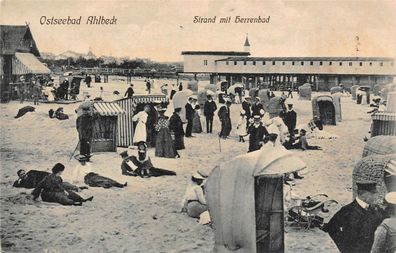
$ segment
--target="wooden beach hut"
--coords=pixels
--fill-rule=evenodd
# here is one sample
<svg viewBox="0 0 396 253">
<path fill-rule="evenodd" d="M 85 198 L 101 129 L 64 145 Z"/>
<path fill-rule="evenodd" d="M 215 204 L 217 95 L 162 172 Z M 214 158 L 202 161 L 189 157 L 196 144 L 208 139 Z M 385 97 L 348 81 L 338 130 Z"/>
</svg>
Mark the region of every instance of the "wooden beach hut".
<svg viewBox="0 0 396 253">
<path fill-rule="evenodd" d="M 336 125 L 336 111 L 333 99 L 333 97 L 329 95 L 319 95 L 321 96 L 317 96 L 312 99 L 312 105 L 313 117 L 317 117 L 321 120 L 324 125 Z"/>
<path fill-rule="evenodd" d="M 272 118 L 279 116 L 279 113 L 282 111 L 286 111 L 286 107 L 284 103 L 284 98 L 277 96 L 275 96 L 269 100 L 267 108 L 268 108 L 269 117 Z"/>
<path fill-rule="evenodd" d="M 115 101 L 125 112 L 124 114 L 118 116 L 118 131 L 117 146 L 124 147 L 128 147 L 133 145 L 134 127 L 134 123 L 131 118 L 137 113 L 143 110 L 145 105 L 150 105 L 152 113 L 156 113 L 155 112 L 154 106 L 161 104 L 168 104 L 168 99 L 165 94 L 157 95 L 137 95 L 130 98 L 126 98 Z M 151 140 L 148 133 L 148 144 Z M 149 121 L 153 117 L 149 115 Z"/>
<path fill-rule="evenodd" d="M 302 160 L 289 151 L 281 147 L 264 147 L 260 150 L 238 156 L 214 168 L 207 180 L 205 189 L 208 208 L 215 230 L 215 241 L 214 252 L 224 253 L 229 252 L 244 252 L 255 253 L 284 252 L 284 211 L 283 188 L 283 174 L 304 169 L 306 165 Z"/>
<path fill-rule="evenodd" d="M 342 93 L 343 92 L 343 88 L 339 86 L 335 86 L 335 87 L 330 88 L 330 93 L 333 94 L 338 93 Z"/>
<path fill-rule="evenodd" d="M 91 145 L 92 152 L 114 152 L 116 151 L 118 135 L 118 116 L 123 114 L 124 110 L 116 103 L 112 102 L 93 102 L 93 112 L 99 116 L 94 117 L 93 128 L 93 137 Z"/>
</svg>

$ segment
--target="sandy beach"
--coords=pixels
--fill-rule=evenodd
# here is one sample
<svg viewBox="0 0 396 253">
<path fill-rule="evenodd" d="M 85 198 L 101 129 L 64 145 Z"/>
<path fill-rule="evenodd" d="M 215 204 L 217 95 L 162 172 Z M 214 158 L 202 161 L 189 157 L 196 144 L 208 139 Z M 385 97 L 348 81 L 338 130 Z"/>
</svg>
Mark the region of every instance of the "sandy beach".
<svg viewBox="0 0 396 253">
<path fill-rule="evenodd" d="M 152 252 L 211 252 L 214 244 L 214 233 L 210 226 L 201 225 L 195 220 L 179 212 L 181 200 L 192 173 L 198 169 L 208 173 L 218 164 L 247 151 L 248 143 L 239 143 L 235 131 L 241 104 L 233 104 L 231 108 L 233 129 L 230 139 L 221 140 L 221 153 L 219 149 L 219 140 L 217 134 L 220 129 L 219 120 L 215 117 L 213 134 L 195 134 L 195 138 L 185 138 L 186 149 L 180 152 L 181 159 L 168 159 L 154 157 L 154 149 L 150 149 L 149 153 L 155 166 L 176 171 L 176 177 L 142 178 L 122 176 L 120 166 L 122 160 L 118 154 L 126 149 L 118 148 L 117 153 L 96 153 L 92 159 L 92 168 L 100 174 L 112 178 L 122 183 L 128 182 L 128 187 L 121 189 L 90 188 L 82 192 L 83 197 L 94 196 L 94 201 L 85 203 L 82 207 L 68 207 L 40 201 L 33 201 L 30 196 L 31 190 L 13 188 L 12 184 L 17 178 L 16 172 L 20 169 L 50 170 L 55 163 L 62 162 L 66 167 L 63 177 L 66 182 L 77 164 L 76 160 L 69 158 L 78 141 L 77 132 L 75 128 L 76 115 L 74 111 L 79 104 L 60 105 L 52 104 L 40 104 L 33 113 L 29 113 L 18 119 L 13 119 L 20 107 L 33 104 L 32 102 L 0 104 L 1 132 L 1 175 L 0 179 L 1 225 L 1 242 L 2 252 Z M 371 121 L 367 105 L 358 105 L 349 97 L 342 97 L 342 111 L 343 121 L 334 126 L 325 126 L 325 130 L 338 136 L 338 139 L 310 139 L 310 144 L 322 146 L 323 151 L 292 151 L 307 164 L 307 168 L 303 173 L 305 179 L 297 180 L 292 192 L 302 197 L 323 192 L 340 203 L 334 210 L 352 201 L 352 171 L 355 164 L 360 158 L 364 144 L 363 138 L 368 135 Z M 327 234 L 320 230 L 292 227 L 286 224 L 285 242 L 286 252 L 338 252 L 335 245 Z M 125 81 L 115 80 L 108 84 L 93 84 L 93 88 L 87 89 L 83 83 L 81 92 L 86 91 L 94 95 L 98 94 L 100 85 L 104 87 L 106 100 L 112 100 L 112 91 L 117 90 L 123 95 L 127 86 Z M 294 99 L 288 99 L 287 103 L 292 102 L 298 115 L 297 125 L 308 122 L 312 117 L 311 101 L 301 101 L 295 93 Z M 70 116 L 70 120 L 60 121 L 48 118 L 48 110 L 60 107 L 64 107 L 65 113 Z M 134 80 L 136 93 L 145 93 L 143 80 Z M 156 90 L 165 80 L 155 82 Z M 129 154 L 135 154 L 135 150 L 129 148 Z M 205 121 L 202 116 L 201 121 L 204 127 Z"/>
</svg>

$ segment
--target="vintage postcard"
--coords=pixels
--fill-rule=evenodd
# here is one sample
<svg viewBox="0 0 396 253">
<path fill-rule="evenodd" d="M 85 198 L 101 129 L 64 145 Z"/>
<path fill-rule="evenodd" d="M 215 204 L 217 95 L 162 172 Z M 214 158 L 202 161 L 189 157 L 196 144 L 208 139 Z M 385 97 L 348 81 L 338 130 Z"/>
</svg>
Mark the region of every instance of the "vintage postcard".
<svg viewBox="0 0 396 253">
<path fill-rule="evenodd" d="M 287 1 L 275 0 L 263 1 L 101 0 L 0 0 L 0 188 L 1 252 L 33 253 L 122 252 L 243 252 L 250 253 L 289 252 L 395 253 L 396 191 L 396 1 Z"/>
</svg>

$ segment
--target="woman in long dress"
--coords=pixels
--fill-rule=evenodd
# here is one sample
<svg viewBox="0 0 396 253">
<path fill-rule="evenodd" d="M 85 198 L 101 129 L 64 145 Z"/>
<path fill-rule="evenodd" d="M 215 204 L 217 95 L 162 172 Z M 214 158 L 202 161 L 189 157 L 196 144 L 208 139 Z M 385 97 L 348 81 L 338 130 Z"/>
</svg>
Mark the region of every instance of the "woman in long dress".
<svg viewBox="0 0 396 253">
<path fill-rule="evenodd" d="M 247 135 L 247 129 L 246 127 L 247 123 L 246 114 L 245 110 L 241 110 L 240 114 L 240 118 L 237 127 L 237 131 L 236 131 L 239 137 L 239 142 L 245 142 L 244 137 L 245 136 Z"/>
<path fill-rule="evenodd" d="M 175 158 L 177 154 L 177 151 L 175 150 L 173 142 L 168 125 L 168 118 L 164 114 L 166 110 L 166 108 L 161 108 L 157 111 L 159 112 L 159 116 L 158 121 L 155 127 L 155 129 L 157 132 L 156 139 L 155 152 L 155 156 L 160 157 L 171 158 Z"/>
<path fill-rule="evenodd" d="M 182 208 L 181 210 L 182 212 L 186 212 L 189 216 L 195 218 L 199 218 L 202 213 L 208 210 L 207 205 L 202 186 L 203 184 L 204 179 L 206 179 L 199 173 L 197 172 L 192 175 L 191 180 L 191 185 L 187 188 L 183 199 L 181 204 Z"/>
<path fill-rule="evenodd" d="M 137 123 L 133 139 L 133 142 L 137 144 L 138 143 L 142 141 L 145 142 L 147 141 L 147 132 L 146 125 L 148 117 L 148 112 L 150 111 L 150 107 L 149 106 L 145 106 L 143 111 L 140 112 L 134 116 L 132 120 Z"/>
<path fill-rule="evenodd" d="M 199 105 L 195 105 L 195 110 L 193 120 L 193 126 L 192 133 L 202 133 L 202 127 L 200 119 L 200 107 Z"/>
<path fill-rule="evenodd" d="M 184 132 L 183 125 L 182 121 L 180 117 L 181 112 L 181 108 L 179 107 L 180 108 L 175 108 L 175 110 L 173 114 L 170 119 L 169 124 L 169 128 L 172 134 L 173 132 L 174 136 L 174 146 L 176 150 L 180 150 L 185 149 L 184 142 L 184 137 L 185 133 Z"/>
</svg>

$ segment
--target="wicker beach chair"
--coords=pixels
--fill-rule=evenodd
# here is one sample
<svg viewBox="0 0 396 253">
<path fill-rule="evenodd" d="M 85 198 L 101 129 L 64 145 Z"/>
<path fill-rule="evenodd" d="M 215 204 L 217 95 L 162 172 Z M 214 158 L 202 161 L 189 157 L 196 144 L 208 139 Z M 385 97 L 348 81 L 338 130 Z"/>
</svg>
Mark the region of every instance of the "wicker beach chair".
<svg viewBox="0 0 396 253">
<path fill-rule="evenodd" d="M 353 171 L 352 178 L 353 198 L 357 197 L 357 188 L 356 181 L 366 180 L 373 181 L 377 183 L 377 191 L 378 191 L 375 203 L 379 205 L 384 207 L 384 197 L 387 191 L 384 178 L 385 174 L 385 170 L 387 170 L 388 166 L 393 166 L 396 160 L 396 154 L 392 154 L 388 155 L 372 155 L 362 158 L 355 166 Z"/>
<path fill-rule="evenodd" d="M 396 153 L 396 136 L 390 136 L 381 135 L 370 138 L 369 140 L 368 140 L 363 150 L 362 158 L 363 157 L 364 157 L 372 155 L 385 155 L 392 154 Z"/>
</svg>

